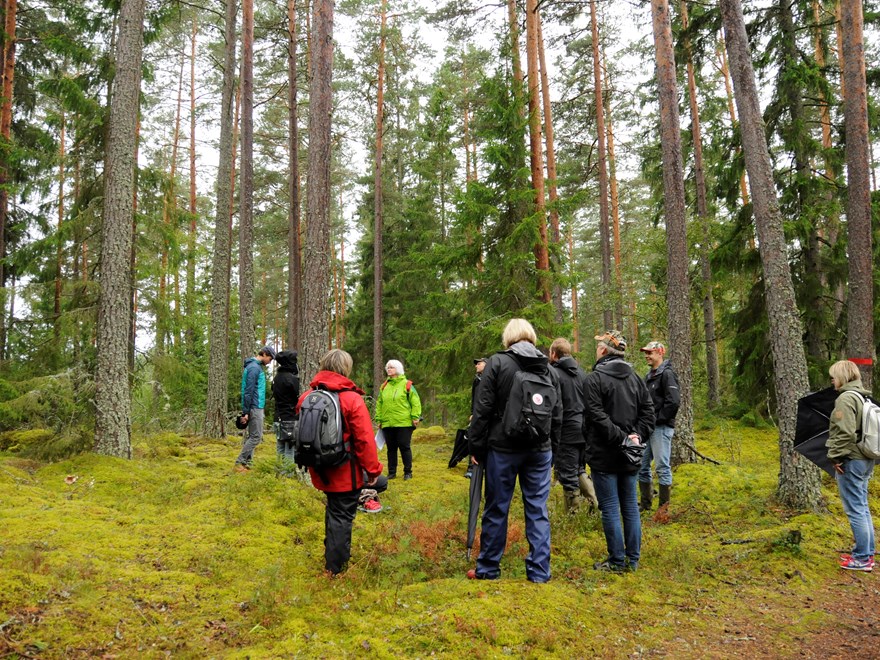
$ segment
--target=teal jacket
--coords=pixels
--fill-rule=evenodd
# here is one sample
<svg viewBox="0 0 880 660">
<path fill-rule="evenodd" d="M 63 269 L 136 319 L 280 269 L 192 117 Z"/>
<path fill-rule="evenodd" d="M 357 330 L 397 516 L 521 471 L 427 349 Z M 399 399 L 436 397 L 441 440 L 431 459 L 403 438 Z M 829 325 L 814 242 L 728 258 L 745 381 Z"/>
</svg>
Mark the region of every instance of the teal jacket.
<svg viewBox="0 0 880 660">
<path fill-rule="evenodd" d="M 241 383 L 241 407 L 243 413 L 248 413 L 252 409 L 263 409 L 265 404 L 266 378 L 262 363 L 256 357 L 252 357 L 245 360 Z"/>
<path fill-rule="evenodd" d="M 380 389 L 379 397 L 376 403 L 375 417 L 381 428 L 398 427 L 412 427 L 414 422 L 420 418 L 422 410 L 420 398 L 415 387 L 412 385 L 408 394 L 406 390 L 406 384 L 407 380 L 405 375 L 399 375 L 385 381 Z"/>
</svg>

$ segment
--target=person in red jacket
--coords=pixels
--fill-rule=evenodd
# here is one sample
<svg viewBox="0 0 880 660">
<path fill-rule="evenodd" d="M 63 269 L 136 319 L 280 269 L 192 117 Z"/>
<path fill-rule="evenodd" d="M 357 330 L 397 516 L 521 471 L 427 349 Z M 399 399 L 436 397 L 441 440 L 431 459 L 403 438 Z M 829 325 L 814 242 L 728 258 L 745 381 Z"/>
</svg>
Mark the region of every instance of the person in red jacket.
<svg viewBox="0 0 880 660">
<path fill-rule="evenodd" d="M 312 484 L 327 495 L 325 518 L 325 567 L 329 574 L 336 575 L 343 571 L 350 558 L 352 529 L 362 489 L 371 488 L 380 492 L 387 487 L 387 481 L 380 479 L 384 466 L 379 462 L 370 414 L 362 398 L 364 391 L 357 387 L 349 378 L 353 365 L 352 357 L 344 350 L 334 349 L 323 356 L 319 363 L 319 370 L 310 383 L 310 389 L 299 398 L 296 411 L 297 415 L 306 396 L 320 385 L 326 389 L 338 393 L 340 406 L 344 421 L 343 427 L 344 439 L 352 446 L 353 457 L 338 466 L 324 470 L 320 476 L 314 468 L 309 468 Z M 354 470 L 350 460 L 355 460 Z"/>
</svg>

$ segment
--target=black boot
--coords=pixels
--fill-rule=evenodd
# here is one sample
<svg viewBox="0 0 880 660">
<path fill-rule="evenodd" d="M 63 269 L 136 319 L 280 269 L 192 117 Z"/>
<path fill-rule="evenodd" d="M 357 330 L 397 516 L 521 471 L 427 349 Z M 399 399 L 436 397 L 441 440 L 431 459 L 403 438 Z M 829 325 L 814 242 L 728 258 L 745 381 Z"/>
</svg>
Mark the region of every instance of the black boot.
<svg viewBox="0 0 880 660">
<path fill-rule="evenodd" d="M 639 481 L 640 495 L 641 495 L 640 499 L 639 508 L 640 511 L 650 511 L 652 507 L 653 494 L 652 491 L 652 482 L 647 482 Z"/>
<path fill-rule="evenodd" d="M 661 507 L 668 504 L 670 500 L 671 489 L 671 485 L 662 485 L 662 483 L 659 487 L 659 502 L 658 506 Z"/>
</svg>

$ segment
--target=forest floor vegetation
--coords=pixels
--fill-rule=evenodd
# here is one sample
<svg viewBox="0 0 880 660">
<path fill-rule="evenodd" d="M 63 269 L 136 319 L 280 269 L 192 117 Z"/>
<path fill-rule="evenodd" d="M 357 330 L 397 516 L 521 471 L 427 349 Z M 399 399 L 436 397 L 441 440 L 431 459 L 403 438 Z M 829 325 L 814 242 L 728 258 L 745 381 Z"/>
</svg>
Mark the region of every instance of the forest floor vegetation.
<svg viewBox="0 0 880 660">
<path fill-rule="evenodd" d="M 255 468 L 245 475 L 231 471 L 240 440 L 216 441 L 167 433 L 136 437 L 131 462 L 85 453 L 57 462 L 37 461 L 27 444 L 49 440 L 35 431 L 0 433 L 0 657 L 86 658 L 166 657 L 595 657 L 875 657 L 880 644 L 880 573 L 851 573 L 837 568 L 838 552 L 849 549 L 852 537 L 831 478 L 822 476 L 828 513 L 798 513 L 778 507 L 773 498 L 778 468 L 777 431 L 714 419 L 697 427 L 697 448 L 722 464 L 699 463 L 678 467 L 668 516 L 644 516 L 642 557 L 639 572 L 617 575 L 593 571 L 593 563 L 606 555 L 599 517 L 583 511 L 567 516 L 560 485 L 551 489 L 552 581 L 544 586 L 526 582 L 523 559 L 528 551 L 518 494 L 514 499 L 501 581 L 485 582 L 466 580 L 465 542 L 468 493 L 463 467 L 446 469 L 454 434 L 437 427 L 417 430 L 414 440 L 414 479 L 394 481 L 382 497 L 383 513 L 356 516 L 350 568 L 339 580 L 323 576 L 323 495 L 276 465 L 272 436 L 257 448 Z M 869 487 L 875 521 L 880 520 L 880 478 Z"/>
</svg>

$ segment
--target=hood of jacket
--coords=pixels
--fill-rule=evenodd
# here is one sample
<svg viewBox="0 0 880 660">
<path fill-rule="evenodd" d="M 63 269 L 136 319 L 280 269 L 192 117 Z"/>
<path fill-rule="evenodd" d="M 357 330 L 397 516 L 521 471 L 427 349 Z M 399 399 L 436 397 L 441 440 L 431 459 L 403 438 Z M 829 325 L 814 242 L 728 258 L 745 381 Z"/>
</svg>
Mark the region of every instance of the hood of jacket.
<svg viewBox="0 0 880 660">
<path fill-rule="evenodd" d="M 605 374 L 617 379 L 626 379 L 633 371 L 633 367 L 620 356 L 611 355 L 602 357 L 594 366 L 594 371 Z"/>
<path fill-rule="evenodd" d="M 275 360 L 278 365 L 280 370 L 287 370 L 295 372 L 293 373 L 298 373 L 297 351 L 293 350 L 288 351 L 286 350 L 276 354 Z"/>
<path fill-rule="evenodd" d="M 532 344 L 526 341 L 520 341 L 511 345 L 505 352 L 513 356 L 518 362 L 522 370 L 527 371 L 543 371 L 549 363 L 549 359 Z"/>
<path fill-rule="evenodd" d="M 399 383 L 407 380 L 406 375 L 404 374 L 399 374 L 391 378 L 386 378 L 389 385 Z"/>
<path fill-rule="evenodd" d="M 559 369 L 566 372 L 569 375 L 577 378 L 579 365 L 573 357 L 569 356 L 565 356 L 557 361 L 554 366 Z"/>
<path fill-rule="evenodd" d="M 871 396 L 872 392 L 864 387 L 861 380 L 851 381 L 845 384 L 840 388 L 839 393 L 843 394 L 841 393 L 848 391 L 853 391 L 863 395 L 864 396 Z"/>
<path fill-rule="evenodd" d="M 670 368 L 670 364 L 669 360 L 663 360 L 659 366 L 655 369 L 649 370 L 648 378 L 654 378 L 660 376 L 664 371 Z"/>
<path fill-rule="evenodd" d="M 246 368 L 252 363 L 257 363 L 257 366 L 261 368 L 263 367 L 262 363 L 254 356 L 247 358 L 244 362 L 244 367 Z"/>
<path fill-rule="evenodd" d="M 323 370 L 316 373 L 310 384 L 311 389 L 316 389 L 321 385 L 328 390 L 333 391 L 353 391 L 360 395 L 364 395 L 364 391 L 359 388 L 355 383 L 348 378 L 335 372 Z"/>
</svg>

